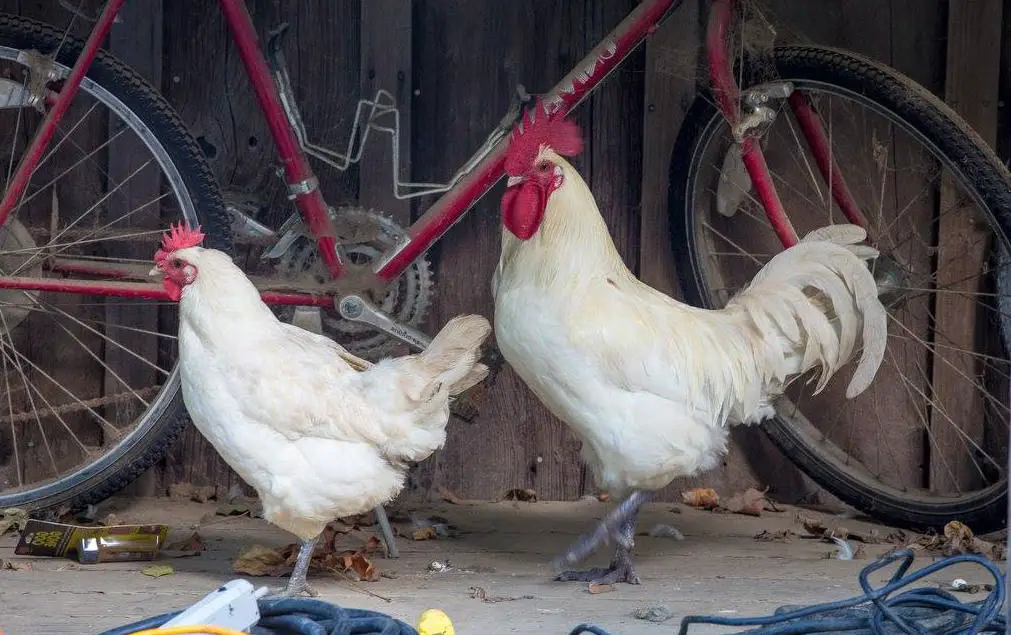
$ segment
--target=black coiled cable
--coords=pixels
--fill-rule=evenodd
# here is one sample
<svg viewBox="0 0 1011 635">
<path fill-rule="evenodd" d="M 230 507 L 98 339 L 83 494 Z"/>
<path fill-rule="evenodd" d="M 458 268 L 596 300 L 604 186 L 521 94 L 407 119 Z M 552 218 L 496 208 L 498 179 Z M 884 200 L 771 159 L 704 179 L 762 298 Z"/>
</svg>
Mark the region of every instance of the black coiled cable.
<svg viewBox="0 0 1011 635">
<path fill-rule="evenodd" d="M 318 600 L 297 598 L 278 598 L 274 599 L 260 599 L 257 603 L 261 618 L 250 630 L 251 635 L 418 635 L 416 630 L 404 622 L 375 611 L 342 607 Z M 174 611 L 106 631 L 100 635 L 125 635 L 147 629 L 157 628 L 182 612 Z"/>
</svg>

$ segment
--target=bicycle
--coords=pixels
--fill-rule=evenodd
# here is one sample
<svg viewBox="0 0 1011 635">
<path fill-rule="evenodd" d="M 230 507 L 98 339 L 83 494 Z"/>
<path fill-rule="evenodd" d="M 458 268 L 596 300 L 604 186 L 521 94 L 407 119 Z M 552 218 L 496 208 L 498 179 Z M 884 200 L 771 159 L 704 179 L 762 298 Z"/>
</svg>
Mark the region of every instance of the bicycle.
<svg viewBox="0 0 1011 635">
<path fill-rule="evenodd" d="M 241 205 L 227 205 L 195 141 L 167 102 L 137 74 L 98 48 L 125 0 L 108 0 L 85 43 L 44 24 L 12 16 L 0 17 L 0 58 L 12 68 L 0 82 L 0 112 L 16 118 L 5 191 L 0 203 L 0 332 L 7 407 L 0 408 L 0 458 L 0 507 L 45 508 L 96 502 L 119 490 L 160 458 L 186 424 L 175 367 L 173 309 L 160 285 L 146 282 L 153 245 L 169 222 L 185 219 L 203 226 L 207 246 L 231 252 L 238 240 L 264 249 L 261 258 L 279 275 L 253 278 L 266 302 L 291 317 L 377 354 L 391 341 L 424 348 L 428 337 L 421 331 L 431 273 L 424 253 L 501 179 L 509 132 L 531 97 L 520 89 L 508 112 L 447 184 L 402 182 L 394 159 L 394 192 L 399 199 L 441 192 L 437 201 L 407 229 L 357 210 L 334 210 L 325 202 L 307 157 L 313 156 L 343 170 L 362 156 L 357 133 L 388 132 L 396 142 L 398 110 L 386 92 L 360 102 L 351 144 L 344 155 L 312 144 L 298 115 L 278 36 L 262 51 L 243 0 L 218 0 L 284 166 L 283 177 L 297 211 L 277 230 L 260 225 Z M 706 45 L 710 89 L 701 93 L 689 110 L 672 153 L 669 187 L 672 243 L 687 300 L 704 307 L 719 307 L 770 254 L 797 241 L 797 228 L 825 224 L 812 211 L 863 225 L 884 253 L 874 266 L 893 326 L 882 386 L 897 373 L 918 423 L 926 424 L 925 444 L 949 469 L 932 469 L 929 482 L 887 484 L 902 458 L 894 455 L 922 431 L 846 450 L 834 425 L 822 431 L 799 408 L 808 398 L 797 381 L 764 429 L 786 455 L 825 489 L 885 522 L 910 527 L 937 527 L 956 517 L 981 532 L 1005 523 L 1007 482 L 1003 458 L 983 449 L 1006 439 L 1007 405 L 987 389 L 1007 396 L 1005 323 L 992 316 L 975 333 L 983 352 L 971 352 L 968 371 L 962 353 L 930 331 L 931 292 L 981 298 L 973 312 L 1000 310 L 1007 282 L 1003 258 L 1011 231 L 1011 176 L 987 145 L 945 104 L 904 76 L 874 61 L 837 49 L 792 45 L 735 57 L 730 42 L 739 0 L 711 0 Z M 900 204 L 898 193 L 914 190 L 914 176 L 923 178 L 914 203 L 962 186 L 964 199 L 978 206 L 986 257 L 971 281 L 992 291 L 954 291 L 934 282 L 936 228 L 948 212 Z M 562 117 L 581 103 L 655 28 L 675 13 L 683 0 L 644 0 L 542 98 L 546 115 Z M 95 163 L 100 173 L 72 177 L 71 186 L 95 193 L 95 203 L 70 219 L 60 216 L 57 184 L 81 163 Z M 844 173 L 862 167 L 839 140 L 872 140 L 869 175 L 882 178 L 881 191 L 862 198 Z M 950 416 L 929 381 L 938 375 L 969 379 L 975 397 Z M 866 108 L 884 124 L 839 138 L 837 125 L 867 123 L 867 116 L 832 120 L 836 100 Z M 58 331 L 44 347 L 25 340 L 29 325 L 53 323 Z M 945 434 L 967 447 L 952 470 L 937 439 Z M 71 134 L 94 127 L 102 140 L 89 152 L 68 140 Z M 841 400 L 830 388 L 804 412 L 829 414 Z M 778 151 L 776 133 L 798 142 L 803 135 L 810 154 Z M 76 346 L 85 351 L 72 366 L 45 357 Z M 853 407 L 879 415 L 874 388 Z M 55 454 L 45 428 L 70 433 Z M 95 123 L 90 114 L 100 105 L 121 121 Z M 913 232 L 899 243 L 888 232 L 901 223 Z M 884 448 L 893 455 L 875 469 L 867 462 Z M 18 138 L 31 122 L 39 125 L 34 134 L 19 147 Z M 955 424 L 955 416 L 975 426 L 970 435 Z M 923 377 L 907 378 L 902 369 L 909 365 Z M 888 163 L 898 155 L 913 157 L 901 165 Z M 902 183 L 885 183 L 890 174 L 902 174 Z"/>
</svg>

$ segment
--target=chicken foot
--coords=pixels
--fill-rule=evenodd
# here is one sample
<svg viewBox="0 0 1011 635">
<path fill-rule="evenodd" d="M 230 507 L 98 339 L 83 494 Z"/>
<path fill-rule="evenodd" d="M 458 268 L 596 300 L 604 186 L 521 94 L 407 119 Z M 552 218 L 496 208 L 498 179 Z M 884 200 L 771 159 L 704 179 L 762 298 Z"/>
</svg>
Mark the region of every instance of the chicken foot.
<svg viewBox="0 0 1011 635">
<path fill-rule="evenodd" d="M 315 597 L 319 595 L 307 582 L 307 575 L 310 562 L 320 535 L 308 540 L 302 540 L 300 548 L 293 571 L 290 575 L 288 584 L 284 590 L 270 596 L 274 598 L 293 597 L 304 594 L 310 597 Z"/>
<path fill-rule="evenodd" d="M 617 582 L 639 583 L 639 579 L 631 565 L 630 552 L 634 545 L 634 536 L 637 517 L 640 506 L 652 498 L 653 492 L 634 491 L 603 517 L 594 531 L 581 537 L 566 551 L 553 562 L 556 569 L 582 561 L 599 547 L 613 539 L 617 545 L 614 557 L 609 568 L 596 568 L 585 571 L 564 571 L 555 578 L 560 581 L 588 581 L 601 584 L 610 584 Z"/>
<path fill-rule="evenodd" d="M 585 570 L 577 570 L 563 571 L 556 576 L 555 581 L 571 581 L 588 582 L 592 584 L 606 585 L 624 582 L 631 584 L 640 584 L 640 580 L 632 564 L 630 557 L 631 546 L 634 545 L 634 538 L 637 512 L 633 512 L 633 516 L 622 524 L 618 532 L 623 540 L 628 542 L 630 546 L 626 548 L 620 541 L 608 568 L 596 567 Z"/>
</svg>

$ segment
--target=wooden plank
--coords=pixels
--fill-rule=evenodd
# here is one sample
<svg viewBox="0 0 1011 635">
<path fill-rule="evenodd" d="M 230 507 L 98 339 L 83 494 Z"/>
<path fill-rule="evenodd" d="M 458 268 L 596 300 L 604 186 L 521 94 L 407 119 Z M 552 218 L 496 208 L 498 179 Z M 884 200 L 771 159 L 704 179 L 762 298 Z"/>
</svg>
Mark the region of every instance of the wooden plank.
<svg viewBox="0 0 1011 635">
<path fill-rule="evenodd" d="M 216 3 L 165 2 L 165 32 L 169 44 L 165 57 L 165 93 L 201 145 L 223 190 L 252 195 L 266 206 L 260 221 L 275 228 L 294 212 L 276 172 L 279 160 L 250 84 Z M 285 20 L 290 24 L 284 49 L 296 98 L 311 141 L 344 151 L 358 97 L 357 91 L 344 88 L 359 86 L 359 13 L 361 0 L 249 0 L 247 4 L 262 44 L 266 43 L 268 32 Z M 179 482 L 227 486 L 240 481 L 194 427 L 190 427 L 169 454 L 165 467 L 164 486 Z M 357 195 L 357 168 L 342 172 L 313 161 L 323 192 L 332 206 L 355 199 Z M 249 252 L 237 254 L 252 268 L 257 254 Z"/>
<path fill-rule="evenodd" d="M 933 368 L 934 406 L 930 426 L 930 488 L 935 491 L 952 492 L 976 486 L 980 477 L 965 436 L 978 442 L 983 436 L 985 403 L 981 394 L 973 390 L 966 380 L 979 374 L 972 356 L 946 354 L 950 347 L 974 352 L 978 311 L 975 296 L 949 292 L 937 295 L 933 343 L 939 347 Z M 948 6 L 948 43 L 944 98 L 989 145 L 996 143 L 997 111 L 1003 2 L 999 0 L 977 0 L 973 2 L 950 2 Z M 989 252 L 989 229 L 976 215 L 973 204 L 951 185 L 945 174 L 947 185 L 942 188 L 938 228 L 937 279 L 939 287 L 972 294 L 980 291 L 979 274 Z"/>
<path fill-rule="evenodd" d="M 109 299 L 105 307 L 106 336 L 119 344 L 104 346 L 105 394 L 112 395 L 156 385 L 164 380 L 153 368 L 137 359 L 134 355 L 158 363 L 159 337 L 148 334 L 158 332 L 159 306 L 148 303 L 126 303 L 118 299 Z M 163 226 L 158 206 L 140 207 L 159 197 L 162 182 L 161 173 L 150 152 L 134 134 L 126 134 L 114 137 L 107 154 L 107 171 L 111 187 L 124 183 L 121 194 L 108 198 L 107 222 L 116 222 L 112 227 L 156 230 Z M 125 4 L 118 15 L 123 21 L 112 26 L 107 45 L 108 51 L 139 73 L 156 88 L 161 84 L 163 41 L 162 0 L 133 0 Z M 104 408 L 106 418 L 124 430 L 143 413 L 144 405 L 135 399 Z M 152 257 L 150 245 L 118 244 L 107 247 L 108 256 L 144 260 Z M 160 469 L 148 471 L 128 488 L 126 494 L 153 495 L 158 490 Z M 122 121 L 110 122 L 110 137 L 115 135 Z M 127 220 L 120 222 L 113 220 L 121 217 Z M 178 211 L 175 205 L 169 213 Z"/>
<path fill-rule="evenodd" d="M 218 180 L 223 186 L 228 184 L 236 166 L 229 158 L 234 155 L 239 123 L 232 120 L 234 111 L 225 92 L 229 74 L 241 74 L 228 33 L 216 3 L 191 3 L 169 2 L 162 7 L 167 47 L 163 62 L 163 90 L 166 97 L 181 116 L 198 142 Z M 175 482 L 192 482 L 198 484 L 226 482 L 232 474 L 207 441 L 191 424 L 169 452 L 162 468 L 163 492 Z M 236 90 L 235 101 L 253 106 L 248 94 Z M 256 153 L 256 148 L 248 148 L 247 152 Z"/>
<path fill-rule="evenodd" d="M 583 133 L 589 137 L 590 170 L 582 172 L 588 182 L 616 246 L 627 266 L 638 274 L 640 258 L 642 169 L 645 47 L 640 47 L 599 86 L 590 103 L 591 127 Z M 636 0 L 593 2 L 589 26 L 586 30 L 586 51 L 593 47 L 639 4 Z"/>
<path fill-rule="evenodd" d="M 586 44 L 586 4 L 559 0 L 525 0 L 507 3 L 475 3 L 462 0 L 424 0 L 415 3 L 415 32 L 426 34 L 416 42 L 413 152 L 415 179 L 442 180 L 451 175 L 483 141 L 508 108 L 517 84 L 522 83 L 530 93 L 545 92 L 590 49 Z M 476 422 L 450 421 L 446 446 L 412 473 L 412 483 L 424 493 L 440 484 L 467 497 L 499 497 L 511 487 L 532 487 L 545 499 L 571 499 L 581 494 L 584 478 L 578 443 L 563 423 L 552 417 L 506 365 L 495 382 Z M 500 255 L 501 226 L 498 208 L 502 193 L 501 183 L 433 249 L 439 274 L 438 291 L 427 328 L 432 333 L 453 316 L 465 312 L 494 315 L 489 282 Z M 577 117 L 588 136 L 589 106 L 579 108 Z M 588 151 L 573 163 L 588 175 Z M 474 27 L 482 24 L 495 24 L 494 31 Z"/>
<path fill-rule="evenodd" d="M 394 95 L 399 111 L 399 162 L 395 167 L 401 181 L 411 181 L 411 152 L 412 56 L 412 4 L 410 0 L 372 0 L 361 5 L 361 48 L 360 99 L 373 98 L 378 89 L 385 89 Z M 365 206 L 387 213 L 405 228 L 411 221 L 411 199 L 398 200 L 394 195 L 391 169 L 393 155 L 390 135 L 372 130 L 359 167 L 359 200 Z M 394 119 L 389 114 L 378 121 L 381 125 L 391 127 Z"/>
<path fill-rule="evenodd" d="M 641 206 L 638 277 L 652 287 L 677 299 L 682 297 L 677 281 L 674 256 L 671 248 L 667 182 L 672 150 L 683 119 L 695 96 L 697 79 L 696 72 L 704 29 L 700 3 L 688 0 L 647 40 L 646 47 L 644 95 Z"/>
</svg>

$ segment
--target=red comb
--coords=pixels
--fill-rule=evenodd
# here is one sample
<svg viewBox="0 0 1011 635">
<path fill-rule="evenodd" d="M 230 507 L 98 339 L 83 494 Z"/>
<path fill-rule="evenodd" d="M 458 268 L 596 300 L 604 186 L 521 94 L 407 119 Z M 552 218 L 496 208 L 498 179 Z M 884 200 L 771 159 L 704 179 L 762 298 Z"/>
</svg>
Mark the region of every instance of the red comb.
<svg viewBox="0 0 1011 635">
<path fill-rule="evenodd" d="M 200 225 L 193 229 L 186 220 L 185 225 L 181 222 L 170 226 L 169 232 L 163 234 L 161 248 L 155 253 L 155 261 L 159 261 L 165 258 L 170 252 L 180 249 L 196 246 L 202 242 L 205 236 L 200 230 Z"/>
<path fill-rule="evenodd" d="M 559 155 L 566 156 L 578 155 L 582 150 L 583 144 L 580 129 L 576 123 L 565 119 L 556 119 L 546 113 L 542 101 L 538 98 L 534 107 L 523 116 L 514 128 L 506 154 L 505 165 L 506 172 L 512 176 L 519 176 L 529 169 L 543 146 L 547 146 Z"/>
</svg>

